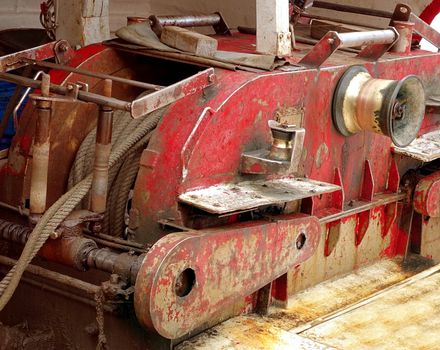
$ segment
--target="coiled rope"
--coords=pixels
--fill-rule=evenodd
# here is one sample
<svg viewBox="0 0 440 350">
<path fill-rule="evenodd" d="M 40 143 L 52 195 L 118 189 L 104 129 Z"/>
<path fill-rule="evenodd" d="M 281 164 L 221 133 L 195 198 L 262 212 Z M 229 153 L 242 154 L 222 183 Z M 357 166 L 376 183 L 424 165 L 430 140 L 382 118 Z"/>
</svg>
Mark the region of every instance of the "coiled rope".
<svg viewBox="0 0 440 350">
<path fill-rule="evenodd" d="M 57 200 L 45 213 L 41 218 L 30 235 L 18 261 L 10 270 L 0 283 L 0 312 L 6 306 L 15 291 L 24 272 L 27 267 L 51 234 L 68 215 L 78 206 L 88 193 L 91 187 L 93 174 L 90 172 L 87 176 L 77 183 L 66 193 Z M 128 128 L 120 133 L 126 135 L 120 143 L 116 143 L 111 152 L 109 164 L 111 172 L 114 171 L 114 167 L 124 163 L 127 154 L 131 154 L 134 148 L 138 150 L 144 148 L 149 139 L 151 131 L 154 130 L 163 114 L 163 109 L 154 112 L 145 117 L 140 119 L 135 128 Z M 115 121 L 117 124 L 117 115 Z"/>
<path fill-rule="evenodd" d="M 148 134 L 145 140 L 129 150 L 121 161 L 112 168 L 109 173 L 109 191 L 107 201 L 107 210 L 104 217 L 103 223 L 102 232 L 109 235 L 120 235 L 123 231 L 125 223 L 125 212 L 130 190 L 134 182 L 139 169 L 139 163 L 142 152 L 148 142 Z M 96 129 L 94 129 L 86 136 L 79 149 L 70 174 L 68 183 L 69 189 L 76 185 L 92 172 L 95 149 Z M 116 111 L 113 124 L 112 143 L 112 149 L 122 142 L 141 125 L 142 120 L 132 118 L 128 112 Z M 90 201 L 90 197 L 86 196 L 82 202 L 81 208 L 89 208 Z"/>
</svg>

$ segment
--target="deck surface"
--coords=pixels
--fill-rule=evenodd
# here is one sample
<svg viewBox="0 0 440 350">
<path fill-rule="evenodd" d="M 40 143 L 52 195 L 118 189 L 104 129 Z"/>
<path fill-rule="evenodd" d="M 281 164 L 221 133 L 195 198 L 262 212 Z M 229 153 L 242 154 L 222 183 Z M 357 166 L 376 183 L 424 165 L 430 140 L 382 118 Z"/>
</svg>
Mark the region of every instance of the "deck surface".
<svg viewBox="0 0 440 350">
<path fill-rule="evenodd" d="M 430 268 L 429 262 L 413 257 L 403 264 L 401 260 L 383 260 L 336 279 L 329 280 L 298 294 L 291 302 L 288 310 L 272 308 L 268 316 L 263 317 L 255 315 L 240 316 L 223 323 L 178 346 L 177 350 L 199 349 L 225 350 L 302 349 L 409 349 L 415 350 L 438 349 L 440 341 L 440 274 L 435 272 L 438 268 Z"/>
</svg>

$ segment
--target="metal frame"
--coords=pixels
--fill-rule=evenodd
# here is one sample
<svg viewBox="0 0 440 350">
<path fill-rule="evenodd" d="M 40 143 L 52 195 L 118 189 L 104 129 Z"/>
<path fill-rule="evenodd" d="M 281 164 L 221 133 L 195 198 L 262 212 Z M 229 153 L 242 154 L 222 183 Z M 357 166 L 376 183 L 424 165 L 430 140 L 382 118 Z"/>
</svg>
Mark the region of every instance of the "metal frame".
<svg viewBox="0 0 440 350">
<path fill-rule="evenodd" d="M 351 48 L 361 46 L 365 46 L 358 55 L 360 58 L 372 60 L 377 60 L 386 53 L 389 49 L 399 38 L 399 33 L 393 27 L 383 30 L 361 32 L 339 33 L 334 31 L 330 31 L 312 48 L 308 54 L 299 61 L 299 64 L 312 67 L 319 67 L 326 62 L 329 57 L 340 48 Z"/>
<path fill-rule="evenodd" d="M 410 6 L 403 4 L 397 4 L 394 12 L 364 8 L 360 7 L 336 4 L 323 1 L 315 1 L 313 5 L 314 7 L 332 10 L 342 12 L 354 13 L 362 15 L 377 17 L 387 18 L 391 19 L 391 26 L 393 21 L 407 21 L 415 23 L 414 31 L 439 49 L 440 49 L 440 34 L 428 24 L 415 14 L 411 10 Z"/>
<path fill-rule="evenodd" d="M 41 67 L 56 69 L 87 76 L 110 80 L 155 91 L 155 92 L 132 101 L 126 101 L 85 91 L 79 90 L 75 93 L 75 99 L 85 102 L 91 102 L 99 105 L 116 109 L 130 111 L 132 118 L 139 118 L 185 97 L 196 93 L 213 84 L 215 80 L 215 73 L 213 68 L 208 68 L 188 78 L 166 87 L 158 85 L 141 82 L 69 67 L 62 64 L 56 64 L 42 61 L 52 58 L 57 57 L 57 48 L 64 52 L 70 49 L 64 44 L 64 50 L 60 42 L 51 42 L 51 43 L 27 50 L 18 52 L 7 56 L 0 57 L 0 80 L 8 81 L 20 85 L 24 87 L 37 89 L 41 88 L 41 81 L 24 77 L 9 73 L 8 72 L 15 69 L 29 65 L 35 65 Z M 50 92 L 61 95 L 70 96 L 71 89 L 50 83 Z"/>
</svg>

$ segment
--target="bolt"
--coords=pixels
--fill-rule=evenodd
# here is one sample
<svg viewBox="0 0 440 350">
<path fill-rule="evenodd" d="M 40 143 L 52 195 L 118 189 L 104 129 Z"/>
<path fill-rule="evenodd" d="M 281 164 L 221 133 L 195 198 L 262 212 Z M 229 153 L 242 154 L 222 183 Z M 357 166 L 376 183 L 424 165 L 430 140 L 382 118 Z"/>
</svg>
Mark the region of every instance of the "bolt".
<svg viewBox="0 0 440 350">
<path fill-rule="evenodd" d="M 53 239 L 58 239 L 61 235 L 61 233 L 56 231 L 54 231 L 50 234 L 50 238 Z"/>
<path fill-rule="evenodd" d="M 95 233 L 100 233 L 102 230 L 102 224 L 99 222 L 94 222 L 92 225 L 92 232 Z"/>
<path fill-rule="evenodd" d="M 333 45 L 335 41 L 334 39 L 330 38 L 327 40 L 329 45 Z"/>
<path fill-rule="evenodd" d="M 109 280 L 111 284 L 117 284 L 119 281 L 119 275 L 115 274 L 111 274 L 110 279 L 111 280 Z"/>
<path fill-rule="evenodd" d="M 208 77 L 208 81 L 212 83 L 213 82 L 215 81 L 215 74 L 210 74 Z"/>
<path fill-rule="evenodd" d="M 400 7 L 400 12 L 404 14 L 406 14 L 408 12 L 407 8 L 403 7 Z"/>
<path fill-rule="evenodd" d="M 68 47 L 66 43 L 61 43 L 59 46 L 59 50 L 62 52 L 66 52 L 68 49 Z"/>
</svg>

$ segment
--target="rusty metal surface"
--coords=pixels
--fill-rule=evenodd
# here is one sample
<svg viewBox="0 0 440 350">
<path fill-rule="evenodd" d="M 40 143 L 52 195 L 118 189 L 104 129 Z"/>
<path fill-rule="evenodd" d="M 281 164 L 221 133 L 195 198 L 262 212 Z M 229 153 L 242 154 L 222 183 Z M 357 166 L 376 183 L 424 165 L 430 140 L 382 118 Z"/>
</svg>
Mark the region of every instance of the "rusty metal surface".
<svg viewBox="0 0 440 350">
<path fill-rule="evenodd" d="M 340 187 L 336 192 L 302 200 L 301 209 L 322 219 L 319 232 L 322 238 L 313 256 L 273 282 L 273 299 L 288 304 L 296 292 L 327 279 L 388 255 L 400 254 L 407 241 L 407 231 L 397 226 L 402 214 L 397 211 L 397 201 L 404 198 L 398 193 L 399 174 L 394 171 L 390 140 L 382 135 L 360 133 L 349 138 L 341 135 L 333 128 L 331 118 L 331 102 L 332 92 L 342 74 L 352 62 L 364 65 L 375 78 L 398 80 L 410 74 L 418 74 L 428 87 L 436 86 L 439 69 L 439 55 L 415 51 L 409 55 L 388 55 L 379 62 L 367 62 L 359 58 L 351 58 L 344 53 L 335 53 L 320 70 L 297 68 L 290 71 L 261 74 L 216 70 L 216 81 L 203 91 L 199 90 L 173 103 L 162 120 L 141 160 L 141 167 L 135 187 L 130 221 L 132 237 L 140 242 L 156 243 L 168 231 L 158 224 L 158 220 L 168 220 L 178 227 L 191 228 L 194 213 L 178 203 L 178 195 L 197 189 L 243 181 L 239 171 L 242 152 L 271 147 L 271 139 L 267 121 L 279 116 L 312 132 L 306 134 L 298 174 Z M 52 202 L 64 192 L 66 175 L 78 145 L 84 136 L 94 126 L 97 110 L 91 106 L 83 105 L 72 111 L 72 106 L 62 107 L 56 105 L 57 117 L 52 122 L 54 145 L 51 151 L 48 202 Z M 9 163 L 0 170 L 0 200 L 21 207 L 29 192 L 27 180 L 31 141 L 34 130 L 31 107 L 28 106 L 11 150 Z M 155 74 L 164 61 L 147 69 L 129 55 L 93 46 L 81 50 L 72 66 L 84 65 L 86 69 L 129 77 L 145 74 Z M 253 310 L 256 294 L 249 291 L 249 296 L 238 295 L 230 305 L 223 307 L 203 325 L 190 325 L 187 329 L 215 324 L 234 315 Z M 219 48 L 253 53 L 253 36 L 242 35 L 228 39 L 219 38 Z M 210 216 L 201 215 L 205 226 L 218 226 L 240 221 L 241 217 L 236 215 L 217 221 Z M 420 133 L 436 129 L 440 121 L 438 115 L 428 111 Z M 116 95 L 123 100 L 130 100 L 141 91 L 119 86 Z M 192 277 L 190 273 L 176 280 L 177 293 L 184 294 L 186 283 Z M 102 87 L 96 78 L 88 77 L 92 91 L 101 91 Z M 52 72 L 55 82 L 60 85 L 67 76 L 65 72 Z M 295 63 L 311 48 L 305 45 L 291 61 Z M 155 84 L 170 85 L 176 82 L 157 79 Z M 75 81 L 84 77 L 73 73 L 68 80 Z M 291 109 L 304 111 L 299 119 Z M 436 225 L 433 217 L 431 233 L 434 237 Z M 167 285 L 169 293 L 175 292 L 174 286 Z M 165 253 L 156 251 L 159 261 Z M 229 280 L 221 287 L 230 289 Z M 224 296 L 231 291 L 219 289 Z M 191 230 L 186 237 L 193 237 Z M 108 267 L 103 257 L 101 262 Z M 143 57 L 146 61 L 155 59 Z"/>
<path fill-rule="evenodd" d="M 127 246 L 128 252 L 124 253 L 113 251 L 108 248 L 99 248 L 92 237 L 82 237 L 77 235 L 82 232 L 81 228 L 76 220 L 69 220 L 75 221 L 74 226 L 69 226 L 69 221 L 68 219 L 58 230 L 62 232 L 56 239 L 48 240 L 39 252 L 39 256 L 43 257 L 48 260 L 66 265 L 75 268 L 80 271 L 85 271 L 92 268 L 111 273 L 117 273 L 126 281 L 134 284 L 142 261 L 144 257 L 145 250 L 138 251 L 138 255 L 134 254 L 132 247 Z M 17 243 L 24 245 L 32 231 L 30 227 L 20 225 L 0 219 L 0 239 L 7 241 Z"/>
<path fill-rule="evenodd" d="M 5 72 L 19 68 L 24 66 L 27 64 L 22 60 L 25 59 L 44 60 L 55 57 L 55 48 L 56 42 L 54 41 L 37 47 L 14 53 L 7 55 L 2 57 L 0 61 L 0 72 Z"/>
<path fill-rule="evenodd" d="M 269 180 L 249 181 L 233 184 L 224 184 L 186 192 L 179 196 L 180 201 L 214 214 L 222 214 L 231 213 L 254 209 L 266 205 L 274 205 L 331 192 L 337 191 L 340 187 L 335 185 L 303 178 L 283 178 L 276 180 Z"/>
<path fill-rule="evenodd" d="M 54 131 L 51 133 L 52 145 L 50 152 L 48 205 L 52 204 L 60 195 L 64 193 L 70 168 L 78 148 L 83 139 L 94 126 L 96 122 L 98 111 L 96 107 L 90 104 L 82 104 L 74 105 L 62 103 L 55 103 L 50 129 Z M 1 201 L 12 203 L 17 206 L 23 206 L 25 200 L 28 196 L 29 188 L 28 183 L 29 179 L 28 166 L 30 159 L 31 145 L 35 127 L 34 115 L 35 110 L 31 105 L 27 105 L 21 117 L 20 125 L 12 145 L 8 164 L 0 172 L 0 177 L 8 190 L 0 192 Z M 125 59 L 111 50 L 106 50 L 100 45 L 94 45 L 77 54 L 71 65 L 75 67 L 79 66 L 84 69 L 106 74 L 113 74 L 120 77 L 128 78 L 134 75 L 135 62 L 129 58 Z M 64 80 L 74 82 L 79 80 L 89 84 L 90 91 L 101 92 L 102 86 L 100 79 L 59 71 L 51 71 L 51 81 L 57 84 L 62 84 Z M 140 92 L 138 88 L 132 87 L 123 87 L 120 83 L 115 83 L 114 96 L 124 99 L 135 98 Z"/>
<path fill-rule="evenodd" d="M 414 209 L 419 213 L 423 215 L 436 218 L 436 217 L 440 217 L 440 173 L 438 171 L 421 179 L 417 184 L 414 194 Z"/>
<path fill-rule="evenodd" d="M 155 330 L 165 338 L 176 339 L 202 326 L 229 304 L 256 291 L 284 273 L 290 268 L 308 259 L 314 252 L 319 242 L 320 231 L 317 219 L 309 216 L 291 216 L 272 223 L 253 222 L 229 228 L 207 230 L 191 233 L 179 233 L 167 235 L 154 246 L 147 254 L 137 278 L 135 289 L 135 310 L 139 320 L 147 329 Z"/>
</svg>

